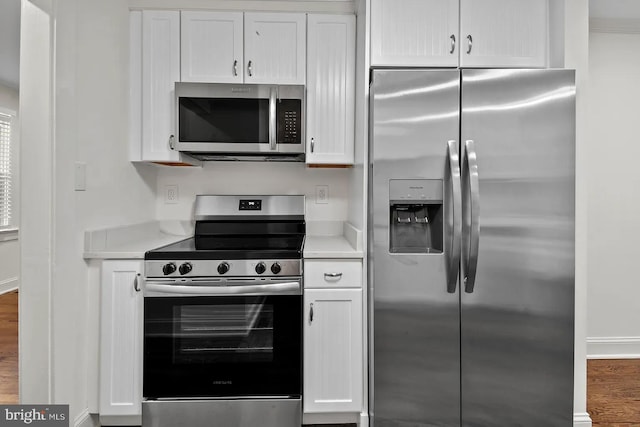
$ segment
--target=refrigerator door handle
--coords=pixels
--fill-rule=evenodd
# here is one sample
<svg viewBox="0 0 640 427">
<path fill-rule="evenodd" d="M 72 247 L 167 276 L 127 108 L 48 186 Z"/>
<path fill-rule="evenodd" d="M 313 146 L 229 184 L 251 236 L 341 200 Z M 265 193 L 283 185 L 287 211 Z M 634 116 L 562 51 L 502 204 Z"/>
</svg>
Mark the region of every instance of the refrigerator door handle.
<svg viewBox="0 0 640 427">
<path fill-rule="evenodd" d="M 448 156 L 451 181 L 452 195 L 452 204 L 453 216 L 451 253 L 449 254 L 449 264 L 447 267 L 447 292 L 452 293 L 456 292 L 460 261 L 460 253 L 462 229 L 462 201 L 460 177 L 460 160 L 457 141 L 450 139 L 447 143 L 447 152 Z"/>
<path fill-rule="evenodd" d="M 466 140 L 464 145 L 463 162 L 463 170 L 467 170 L 465 179 L 468 180 L 468 215 L 465 213 L 465 228 L 467 232 L 465 237 L 469 242 L 468 247 L 463 249 L 466 258 L 466 265 L 464 271 L 464 276 L 465 292 L 470 293 L 474 292 L 478 259 L 480 233 L 479 214 L 480 205 L 479 180 L 477 157 L 474 140 Z"/>
</svg>

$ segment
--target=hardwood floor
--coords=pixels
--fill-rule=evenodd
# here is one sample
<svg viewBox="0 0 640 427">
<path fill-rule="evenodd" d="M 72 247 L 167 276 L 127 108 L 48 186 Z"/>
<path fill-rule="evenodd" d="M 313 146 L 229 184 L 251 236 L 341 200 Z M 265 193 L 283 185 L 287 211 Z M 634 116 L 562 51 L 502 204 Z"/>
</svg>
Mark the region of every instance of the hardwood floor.
<svg viewBox="0 0 640 427">
<path fill-rule="evenodd" d="M 593 427 L 640 427 L 640 359 L 626 359 L 624 360 L 588 360 L 587 389 L 587 409 L 593 421 Z"/>
<path fill-rule="evenodd" d="M 587 409 L 593 421 L 593 427 L 640 427 L 640 359 L 627 359 L 623 360 L 589 360 L 587 376 Z M 0 295 L 0 404 L 18 403 L 18 291 Z"/>
<path fill-rule="evenodd" d="M 18 299 L 18 291 L 0 295 L 0 404 L 7 404 L 18 403 Z"/>
</svg>

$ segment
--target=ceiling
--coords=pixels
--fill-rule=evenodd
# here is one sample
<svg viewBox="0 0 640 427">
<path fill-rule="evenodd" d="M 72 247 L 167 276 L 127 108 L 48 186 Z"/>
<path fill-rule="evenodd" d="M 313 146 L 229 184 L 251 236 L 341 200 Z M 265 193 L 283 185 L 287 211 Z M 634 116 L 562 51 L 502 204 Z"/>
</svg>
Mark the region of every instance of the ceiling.
<svg viewBox="0 0 640 427">
<path fill-rule="evenodd" d="M 0 84 L 15 88 L 19 88 L 19 62 L 20 28 L 20 0 L 0 0 Z"/>
<path fill-rule="evenodd" d="M 20 23 L 20 6 L 21 0 L 0 0 L 0 84 L 16 88 L 19 88 L 19 57 Z M 640 0 L 589 0 L 591 18 L 610 19 L 640 19 Z"/>
</svg>

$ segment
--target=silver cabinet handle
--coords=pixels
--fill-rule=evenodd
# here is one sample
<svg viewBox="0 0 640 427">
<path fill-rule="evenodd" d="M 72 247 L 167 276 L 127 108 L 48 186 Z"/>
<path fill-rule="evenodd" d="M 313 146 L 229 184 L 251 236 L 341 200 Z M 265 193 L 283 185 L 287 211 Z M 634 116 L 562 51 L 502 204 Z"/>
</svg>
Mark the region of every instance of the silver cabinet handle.
<svg viewBox="0 0 640 427">
<path fill-rule="evenodd" d="M 344 273 L 339 272 L 336 272 L 332 273 L 324 273 L 324 277 L 325 279 L 336 280 L 336 281 L 341 279 L 343 274 Z"/>
<path fill-rule="evenodd" d="M 456 42 L 456 38 L 454 34 L 450 35 L 451 44 L 450 47 L 450 54 L 452 54 L 455 52 Z"/>
<path fill-rule="evenodd" d="M 252 63 L 251 59 L 248 63 L 247 70 L 248 70 L 248 74 L 251 78 L 252 74 Z"/>
<path fill-rule="evenodd" d="M 466 191 L 464 211 L 463 234 L 465 238 L 463 245 L 462 252 L 466 259 L 463 261 L 464 273 L 465 292 L 470 293 L 474 291 L 477 270 L 480 232 L 479 213 L 480 205 L 479 182 L 479 176 L 475 144 L 473 140 L 466 140 L 464 147 L 463 170 L 466 170 L 466 175 L 464 180 Z"/>
<path fill-rule="evenodd" d="M 313 154 L 315 147 L 315 141 L 313 137 L 311 139 L 311 151 Z"/>
<path fill-rule="evenodd" d="M 277 111 L 276 107 L 277 93 L 277 87 L 272 87 L 270 91 L 269 104 L 269 144 L 272 151 L 276 150 L 277 136 Z"/>
<path fill-rule="evenodd" d="M 460 176 L 459 155 L 457 141 L 451 140 L 447 142 L 447 147 L 452 194 L 452 209 L 453 219 L 451 235 L 451 251 L 449 255 L 449 263 L 447 270 L 447 292 L 452 293 L 456 292 L 460 261 L 460 252 L 462 229 L 462 202 Z"/>
<path fill-rule="evenodd" d="M 236 60 L 234 60 L 233 65 L 233 75 L 236 76 L 238 75 L 237 70 L 238 61 Z"/>
<path fill-rule="evenodd" d="M 467 54 L 470 54 L 472 50 L 473 43 L 473 39 L 471 35 L 467 35 L 468 46 L 467 50 Z"/>
<path fill-rule="evenodd" d="M 169 140 L 169 146 L 171 150 L 174 150 L 175 148 L 175 137 L 174 135 L 170 135 Z"/>
<path fill-rule="evenodd" d="M 136 292 L 140 292 L 139 280 L 141 275 L 139 274 L 141 273 L 137 273 L 135 278 L 134 281 L 134 289 Z"/>
<path fill-rule="evenodd" d="M 309 322 L 312 323 L 313 321 L 314 312 L 313 307 L 313 303 L 310 303 L 310 307 Z"/>
</svg>

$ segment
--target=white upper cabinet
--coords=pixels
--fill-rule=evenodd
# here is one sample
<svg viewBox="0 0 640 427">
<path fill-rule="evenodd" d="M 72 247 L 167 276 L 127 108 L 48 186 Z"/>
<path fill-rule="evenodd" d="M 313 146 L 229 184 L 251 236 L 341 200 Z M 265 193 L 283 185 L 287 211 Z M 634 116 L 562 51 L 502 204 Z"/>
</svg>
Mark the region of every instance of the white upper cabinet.
<svg viewBox="0 0 640 427">
<path fill-rule="evenodd" d="M 142 153 L 143 159 L 157 161 L 178 161 L 178 153 L 170 149 L 172 138 L 175 134 L 175 109 L 174 88 L 175 82 L 180 81 L 180 12 L 168 11 L 142 11 L 142 18 Z"/>
<path fill-rule="evenodd" d="M 460 67 L 511 67 L 515 68 L 536 67 L 545 67 L 547 54 L 548 20 L 547 0 L 461 0 L 461 34 Z"/>
<path fill-rule="evenodd" d="M 458 65 L 458 0 L 371 0 L 371 66 L 425 66 L 454 67 Z"/>
<path fill-rule="evenodd" d="M 243 79 L 243 12 L 199 12 L 183 11 L 181 15 L 181 69 L 182 81 L 189 82 L 241 83 Z"/>
<path fill-rule="evenodd" d="M 307 95 L 306 162 L 310 164 L 353 164 L 354 158 L 355 70 L 355 17 L 351 15 L 333 15 L 309 14 L 308 19 L 307 64 Z"/>
<path fill-rule="evenodd" d="M 175 124 L 176 120 L 174 90 L 175 82 L 180 81 L 180 11 L 131 11 L 130 16 L 130 89 L 130 160 L 165 164 L 198 165 L 198 161 L 173 150 L 171 146 L 175 137 Z"/>
<path fill-rule="evenodd" d="M 372 0 L 371 47 L 371 60 L 373 66 L 478 67 L 542 68 L 546 66 L 548 40 L 548 0 Z"/>
<path fill-rule="evenodd" d="M 244 74 L 246 83 L 299 84 L 305 84 L 306 46 L 306 15 L 302 13 L 244 13 L 244 20 Z"/>
</svg>

